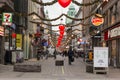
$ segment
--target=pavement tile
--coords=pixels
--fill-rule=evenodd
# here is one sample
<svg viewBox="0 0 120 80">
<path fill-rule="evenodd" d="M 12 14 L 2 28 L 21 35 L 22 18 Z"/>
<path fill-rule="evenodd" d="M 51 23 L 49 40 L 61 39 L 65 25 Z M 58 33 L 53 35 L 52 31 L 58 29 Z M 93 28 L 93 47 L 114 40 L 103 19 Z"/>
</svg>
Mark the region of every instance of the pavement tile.
<svg viewBox="0 0 120 80">
<path fill-rule="evenodd" d="M 120 80 L 120 70 L 116 68 L 111 68 L 110 66 L 109 71 L 109 72 L 108 76 L 104 74 L 97 74 L 87 73 L 85 69 L 86 69 L 86 67 L 85 63 L 84 63 L 82 58 L 75 59 L 75 62 L 72 63 L 72 65 L 68 65 L 68 61 L 67 56 L 64 61 L 64 66 L 55 66 L 55 60 L 52 58 L 47 59 L 49 60 L 44 59 L 39 61 L 36 61 L 36 59 L 34 59 L 26 61 L 24 62 L 27 64 L 33 63 L 33 62 L 37 64 L 41 64 L 42 68 L 42 71 L 40 72 L 14 72 L 13 70 L 13 66 L 11 65 L 0 65 L 0 80 Z"/>
</svg>

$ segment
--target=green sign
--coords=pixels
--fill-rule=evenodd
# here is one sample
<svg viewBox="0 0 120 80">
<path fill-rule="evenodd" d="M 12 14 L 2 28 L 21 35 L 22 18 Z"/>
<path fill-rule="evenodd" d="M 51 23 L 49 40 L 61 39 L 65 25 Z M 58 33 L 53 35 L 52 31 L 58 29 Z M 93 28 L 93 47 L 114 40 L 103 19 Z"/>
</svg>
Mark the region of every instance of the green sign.
<svg viewBox="0 0 120 80">
<path fill-rule="evenodd" d="M 11 25 L 12 23 L 12 13 L 3 13 L 2 18 L 2 25 Z"/>
</svg>

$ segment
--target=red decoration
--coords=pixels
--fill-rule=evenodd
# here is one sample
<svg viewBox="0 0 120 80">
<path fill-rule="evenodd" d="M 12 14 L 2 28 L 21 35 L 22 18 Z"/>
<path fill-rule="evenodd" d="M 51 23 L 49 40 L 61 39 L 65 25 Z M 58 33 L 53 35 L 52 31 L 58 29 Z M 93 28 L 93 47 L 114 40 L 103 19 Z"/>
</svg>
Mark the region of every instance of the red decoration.
<svg viewBox="0 0 120 80">
<path fill-rule="evenodd" d="M 41 35 L 38 31 L 35 35 L 35 37 L 40 37 Z"/>
<path fill-rule="evenodd" d="M 71 0 L 58 0 L 58 3 L 64 8 L 68 6 L 71 2 Z"/>
<path fill-rule="evenodd" d="M 16 38 L 16 33 L 12 33 L 12 38 Z"/>
<path fill-rule="evenodd" d="M 107 41 L 108 39 L 108 31 L 104 32 L 104 40 Z"/>
<path fill-rule="evenodd" d="M 64 32 L 65 31 L 60 31 L 60 35 L 61 33 L 63 36 Z"/>
<path fill-rule="evenodd" d="M 59 27 L 60 31 L 62 31 L 66 28 L 65 27 L 64 25 L 60 25 Z"/>
<path fill-rule="evenodd" d="M 61 33 L 59 37 L 60 38 L 61 38 L 62 40 L 63 36 Z"/>
<path fill-rule="evenodd" d="M 59 39 L 58 44 L 59 46 L 61 42 L 61 41 Z"/>
</svg>

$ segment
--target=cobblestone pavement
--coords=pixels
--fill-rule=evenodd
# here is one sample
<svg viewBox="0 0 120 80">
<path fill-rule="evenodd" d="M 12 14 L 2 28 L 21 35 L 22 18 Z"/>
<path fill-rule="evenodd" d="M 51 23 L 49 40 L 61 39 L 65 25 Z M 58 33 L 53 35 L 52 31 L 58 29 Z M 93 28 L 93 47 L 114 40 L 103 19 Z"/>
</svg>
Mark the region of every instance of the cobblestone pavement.
<svg viewBox="0 0 120 80">
<path fill-rule="evenodd" d="M 68 60 L 66 57 L 64 61 L 64 66 L 55 66 L 55 60 L 52 58 L 50 58 L 47 60 L 44 59 L 39 61 L 39 63 L 40 63 L 42 67 L 42 71 L 40 72 L 14 72 L 13 70 L 13 66 L 11 65 L 0 65 L 0 80 L 120 80 L 120 69 L 111 68 L 110 67 L 109 72 L 108 76 L 105 74 L 99 74 L 87 73 L 86 70 L 85 64 L 81 58 L 75 59 L 75 63 L 74 61 L 72 65 L 70 65 L 72 66 L 68 65 Z M 38 62 L 34 59 L 30 60 L 36 62 Z"/>
</svg>

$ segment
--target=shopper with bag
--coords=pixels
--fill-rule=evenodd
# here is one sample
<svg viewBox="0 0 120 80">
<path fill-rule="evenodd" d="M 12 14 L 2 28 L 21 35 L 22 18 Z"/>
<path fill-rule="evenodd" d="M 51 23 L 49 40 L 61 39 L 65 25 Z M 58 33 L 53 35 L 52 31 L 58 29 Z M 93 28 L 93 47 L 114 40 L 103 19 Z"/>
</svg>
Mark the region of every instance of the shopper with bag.
<svg viewBox="0 0 120 80">
<path fill-rule="evenodd" d="M 72 50 L 72 47 L 70 47 L 68 53 L 68 62 L 70 66 L 72 61 L 73 63 L 74 61 L 74 57 L 73 56 L 74 54 Z"/>
</svg>

